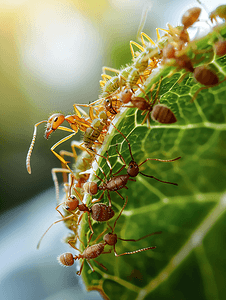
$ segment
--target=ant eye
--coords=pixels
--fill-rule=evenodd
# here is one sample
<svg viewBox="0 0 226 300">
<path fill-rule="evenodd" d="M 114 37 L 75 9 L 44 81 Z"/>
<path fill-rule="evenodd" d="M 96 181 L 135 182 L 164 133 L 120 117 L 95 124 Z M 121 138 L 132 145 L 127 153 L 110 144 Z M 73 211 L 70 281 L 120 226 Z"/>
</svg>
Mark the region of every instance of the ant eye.
<svg viewBox="0 0 226 300">
<path fill-rule="evenodd" d="M 73 195 L 71 195 L 70 197 L 71 199 L 75 199 L 77 198 Z"/>
<path fill-rule="evenodd" d="M 58 118 L 57 116 L 54 120 L 54 122 L 57 122 Z"/>
</svg>

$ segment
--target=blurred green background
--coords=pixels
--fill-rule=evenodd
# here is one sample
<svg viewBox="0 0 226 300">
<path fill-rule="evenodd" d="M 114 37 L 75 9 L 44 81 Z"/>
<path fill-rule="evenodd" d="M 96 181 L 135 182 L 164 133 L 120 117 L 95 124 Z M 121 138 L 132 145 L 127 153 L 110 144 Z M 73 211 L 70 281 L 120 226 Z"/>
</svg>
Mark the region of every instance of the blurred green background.
<svg viewBox="0 0 226 300">
<path fill-rule="evenodd" d="M 155 27 L 166 28 L 167 21 L 173 25 L 179 25 L 183 12 L 189 8 L 197 5 L 197 1 L 188 2 L 184 0 L 171 1 L 163 0 L 158 1 L 120 0 L 105 1 L 101 0 L 68 1 L 64 0 L 55 1 L 49 0 L 41 1 L 29 0 L 1 0 L 0 7 L 0 81 L 1 101 L 0 136 L 1 145 L 0 154 L 1 181 L 0 186 L 0 211 L 6 210 L 28 200 L 35 195 L 53 185 L 51 174 L 51 168 L 61 166 L 58 160 L 51 152 L 49 148 L 67 133 L 58 131 L 47 141 L 43 138 L 44 128 L 43 124 L 38 127 L 38 133 L 31 161 L 32 175 L 28 174 L 25 167 L 25 160 L 32 137 L 34 124 L 42 120 L 46 120 L 53 112 L 60 111 L 66 114 L 73 114 L 73 103 L 87 103 L 96 99 L 100 91 L 99 83 L 102 65 L 117 68 L 131 61 L 131 55 L 129 45 L 130 40 L 136 40 L 136 35 L 144 8 L 152 6 L 148 13 L 144 31 L 155 40 L 156 36 Z M 210 12 L 223 1 L 203 1 Z M 70 140 L 56 149 L 57 153 L 61 149 L 70 150 Z M 79 133 L 76 138 L 80 138 Z"/>
</svg>

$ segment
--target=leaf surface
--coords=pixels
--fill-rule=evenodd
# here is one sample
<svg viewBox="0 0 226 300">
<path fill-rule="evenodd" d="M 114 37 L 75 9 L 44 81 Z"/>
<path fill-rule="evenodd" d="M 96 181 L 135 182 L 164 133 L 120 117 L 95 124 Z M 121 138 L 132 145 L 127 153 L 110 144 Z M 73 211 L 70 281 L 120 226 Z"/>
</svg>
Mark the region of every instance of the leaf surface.
<svg viewBox="0 0 226 300">
<path fill-rule="evenodd" d="M 117 118 L 114 125 L 129 139 L 135 161 L 139 163 L 148 158 L 171 159 L 181 156 L 179 160 L 171 162 L 148 161 L 140 167 L 142 172 L 165 181 L 178 183 L 178 186 L 163 183 L 151 178 L 145 177 L 140 174 L 136 177 L 136 182 L 127 181 L 128 190 L 124 189 L 119 191 L 124 198 L 128 197 L 128 203 L 116 225 L 115 232 L 119 237 L 126 239 L 137 239 L 155 231 L 162 231 L 162 234 L 154 235 L 138 242 L 117 241 L 116 250 L 118 254 L 156 245 L 156 249 L 115 258 L 114 253 L 102 255 L 96 259 L 106 267 L 107 272 L 91 260 L 96 272 L 92 272 L 85 261 L 82 276 L 88 289 L 98 289 L 106 299 L 192 299 L 223 299 L 226 294 L 225 280 L 226 276 L 226 262 L 224 253 L 226 246 L 225 208 L 226 204 L 225 185 L 225 153 L 226 143 L 225 104 L 226 82 L 199 92 L 194 102 L 190 101 L 201 85 L 195 81 L 192 74 L 187 74 L 180 84 L 179 80 L 185 71 L 177 71 L 169 78 L 170 71 L 175 67 L 164 67 L 145 81 L 145 90 L 149 98 L 154 97 L 161 77 L 163 78 L 160 88 L 159 97 L 161 104 L 166 104 L 174 113 L 177 119 L 177 123 L 164 125 L 150 120 L 151 126 L 141 124 L 144 118 L 141 111 L 133 108 L 125 109 Z M 106 137 L 101 154 L 106 156 L 107 149 L 114 174 L 122 167 L 123 163 L 116 151 L 116 146 L 128 165 L 131 159 L 127 142 L 120 133 L 111 126 L 110 133 Z M 221 81 L 226 77 L 226 57 L 210 57 L 208 53 L 202 55 L 216 71 Z M 116 215 L 110 222 L 112 226 L 124 202 L 115 192 L 109 192 Z M 211 43 L 216 40 L 216 33 L 214 32 L 196 43 L 199 50 L 208 48 Z M 86 215 L 82 221 L 81 238 L 86 245 L 90 232 Z M 108 224 L 93 222 L 94 235 L 92 241 L 106 228 Z M 100 158 L 99 163 L 109 180 L 109 167 L 104 159 Z M 154 92 L 149 93 L 153 83 L 157 83 Z M 101 183 L 93 173 L 90 179 Z M 97 175 L 105 180 L 101 171 L 97 169 Z M 221 34 L 225 35 L 226 27 L 222 26 Z M 103 202 L 108 203 L 107 192 Z M 125 168 L 120 174 L 127 174 Z M 106 251 L 111 248 L 106 246 Z"/>
</svg>

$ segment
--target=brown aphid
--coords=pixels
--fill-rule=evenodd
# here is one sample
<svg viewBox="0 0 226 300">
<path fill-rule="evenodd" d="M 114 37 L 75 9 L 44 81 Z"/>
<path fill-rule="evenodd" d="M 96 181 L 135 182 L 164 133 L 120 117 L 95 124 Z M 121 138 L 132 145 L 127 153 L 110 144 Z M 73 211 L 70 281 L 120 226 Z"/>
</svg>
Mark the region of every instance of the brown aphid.
<svg viewBox="0 0 226 300">
<path fill-rule="evenodd" d="M 128 197 L 126 197 L 126 199 L 125 203 L 118 216 L 114 223 L 114 225 L 112 229 L 110 225 L 108 226 L 113 230 L 109 233 L 104 235 L 103 240 L 102 242 L 89 246 L 82 252 L 77 248 L 74 246 L 72 247 L 80 252 L 80 254 L 74 256 L 70 253 L 65 253 L 61 255 L 58 257 L 58 261 L 62 264 L 66 266 L 70 266 L 74 264 L 73 263 L 72 260 L 83 259 L 80 269 L 76 274 L 81 275 L 85 259 L 93 272 L 95 271 L 90 262 L 91 258 L 92 259 L 99 265 L 104 269 L 107 270 L 107 268 L 103 265 L 94 259 L 96 258 L 102 254 L 111 253 L 111 250 L 104 252 L 104 249 L 106 245 L 114 246 L 113 247 L 115 255 L 115 256 L 119 257 L 117 256 L 129 255 L 149 250 L 157 248 L 155 247 L 157 246 L 148 247 L 129 252 L 127 252 L 120 254 L 117 253 L 115 247 L 116 244 L 118 239 L 122 240 L 123 241 L 132 241 L 136 242 L 141 240 L 149 236 L 156 234 L 161 234 L 162 232 L 161 231 L 149 234 L 145 236 L 138 239 L 123 239 L 116 236 L 118 235 L 114 234 L 114 231 L 117 221 L 121 215 L 128 201 Z M 95 242 L 107 231 L 105 230 L 96 238 Z"/>
<path fill-rule="evenodd" d="M 219 6 L 212 12 L 211 13 L 209 17 L 210 17 L 211 22 L 213 22 L 214 19 L 217 23 L 217 19 L 215 18 L 219 17 L 225 20 L 226 18 L 226 5 L 221 5 Z"/>
<path fill-rule="evenodd" d="M 172 124 L 176 122 L 177 122 L 177 120 L 174 114 L 168 107 L 161 104 L 158 104 L 154 106 L 152 112 L 151 111 L 151 116 L 152 120 L 156 121 L 162 124 Z"/>
<path fill-rule="evenodd" d="M 190 9 L 189 9 L 184 13 L 182 17 L 182 21 L 181 21 L 185 29 L 189 28 L 190 27 L 197 21 L 199 17 L 201 12 L 201 8 L 199 7 L 194 7 Z"/>
<path fill-rule="evenodd" d="M 214 73 L 215 72 L 211 70 L 206 66 L 200 66 L 196 68 L 195 67 L 194 74 L 194 78 L 200 83 L 206 86 L 213 86 L 218 84 L 219 82 L 218 76 Z"/>
<path fill-rule="evenodd" d="M 214 46 L 216 55 L 218 56 L 222 56 L 226 54 L 226 41 L 224 40 L 218 40 L 220 41 L 216 42 Z"/>
</svg>

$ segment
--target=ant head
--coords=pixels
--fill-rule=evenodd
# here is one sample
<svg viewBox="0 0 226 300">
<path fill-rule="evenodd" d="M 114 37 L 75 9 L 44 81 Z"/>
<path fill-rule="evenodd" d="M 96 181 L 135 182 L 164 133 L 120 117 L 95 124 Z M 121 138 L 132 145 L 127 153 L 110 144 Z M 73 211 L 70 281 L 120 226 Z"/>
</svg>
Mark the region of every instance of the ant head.
<svg viewBox="0 0 226 300">
<path fill-rule="evenodd" d="M 51 115 L 47 121 L 47 126 L 45 132 L 45 138 L 48 139 L 51 133 L 57 129 L 64 121 L 65 119 L 64 115 L 60 113 L 56 113 L 56 114 Z"/>
<path fill-rule="evenodd" d="M 64 253 L 62 254 L 61 255 L 57 257 L 58 262 L 62 265 L 65 266 L 72 266 L 74 264 L 74 260 L 78 259 L 77 258 L 75 255 L 75 259 L 71 253 Z"/>
<path fill-rule="evenodd" d="M 104 235 L 103 239 L 105 242 L 106 243 L 109 245 L 113 246 L 114 245 L 117 243 L 117 235 L 112 233 L 107 233 L 109 234 Z"/>
<path fill-rule="evenodd" d="M 65 206 L 66 210 L 71 211 L 73 211 L 78 207 L 79 201 L 74 195 L 70 195 L 68 199 L 65 202 Z"/>
<path fill-rule="evenodd" d="M 98 187 L 96 182 L 86 182 L 83 186 L 84 191 L 87 193 L 92 194 L 90 195 L 95 195 L 98 191 Z"/>
<path fill-rule="evenodd" d="M 127 174 L 131 177 L 135 177 L 137 176 L 139 172 L 139 168 L 138 164 L 134 161 L 131 161 L 129 164 L 128 168 L 127 169 Z"/>
</svg>

